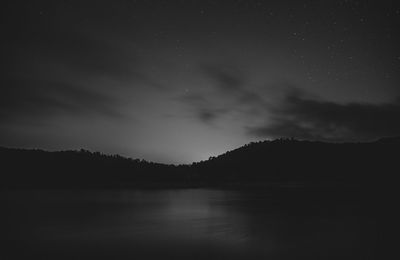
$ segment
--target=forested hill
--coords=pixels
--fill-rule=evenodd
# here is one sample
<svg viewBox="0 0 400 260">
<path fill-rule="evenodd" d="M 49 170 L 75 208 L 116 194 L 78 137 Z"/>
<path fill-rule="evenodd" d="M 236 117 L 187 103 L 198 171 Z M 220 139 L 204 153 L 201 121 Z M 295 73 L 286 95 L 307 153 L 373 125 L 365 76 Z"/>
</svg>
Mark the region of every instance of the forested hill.
<svg viewBox="0 0 400 260">
<path fill-rule="evenodd" d="M 181 181 L 182 175 L 178 176 L 179 169 L 175 166 L 149 162 L 143 160 L 126 158 L 118 155 L 107 155 L 96 152 L 91 152 L 86 150 L 74 151 L 49 152 L 40 150 L 33 150 L 0 148 L 0 161 L 3 169 L 1 175 L 1 186 L 6 187 L 18 186 L 23 187 L 61 187 L 114 187 L 127 186 L 138 183 L 149 182 L 176 182 Z"/>
<path fill-rule="evenodd" d="M 0 148 L 1 178 L 0 187 L 126 187 L 148 185 L 188 185 L 266 183 L 300 183 L 309 182 L 316 183 L 327 182 L 335 183 L 378 184 L 393 182 L 400 171 L 399 157 L 400 145 L 400 138 L 385 138 L 374 142 L 364 143 L 333 143 L 301 141 L 290 139 L 282 139 L 252 143 L 201 162 L 194 163 L 190 165 L 168 165 L 149 162 L 142 160 L 125 158 L 117 155 L 105 155 L 97 152 L 93 153 L 85 150 L 75 151 L 50 152 L 35 150 Z"/>
<path fill-rule="evenodd" d="M 385 138 L 374 142 L 362 143 L 336 143 L 301 141 L 290 139 L 282 139 L 252 143 L 210 159 L 204 162 L 194 164 L 196 171 L 211 180 L 229 180 L 233 181 L 242 180 L 255 182 L 260 181 L 299 182 L 308 181 L 365 183 L 366 182 L 380 182 L 395 178 L 400 171 L 400 158 L 398 154 L 400 150 L 400 138 Z"/>
</svg>

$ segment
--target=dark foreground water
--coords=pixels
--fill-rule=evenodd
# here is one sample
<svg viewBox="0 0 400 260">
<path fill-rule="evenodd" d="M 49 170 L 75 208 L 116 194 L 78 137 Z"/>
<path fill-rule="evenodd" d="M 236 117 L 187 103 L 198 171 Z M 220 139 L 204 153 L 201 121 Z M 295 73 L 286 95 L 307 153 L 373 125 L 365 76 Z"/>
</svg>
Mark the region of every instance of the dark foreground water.
<svg viewBox="0 0 400 260">
<path fill-rule="evenodd" d="M 0 253 L 0 259 L 191 259 L 366 259 L 374 259 L 381 236 L 378 213 L 372 202 L 361 196 L 354 196 L 356 192 L 304 191 L 295 190 L 273 191 L 266 189 L 255 191 L 234 191 L 199 189 L 178 189 L 180 190 L 101 191 L 0 191 L 1 198 L 0 239 L 3 248 Z"/>
</svg>

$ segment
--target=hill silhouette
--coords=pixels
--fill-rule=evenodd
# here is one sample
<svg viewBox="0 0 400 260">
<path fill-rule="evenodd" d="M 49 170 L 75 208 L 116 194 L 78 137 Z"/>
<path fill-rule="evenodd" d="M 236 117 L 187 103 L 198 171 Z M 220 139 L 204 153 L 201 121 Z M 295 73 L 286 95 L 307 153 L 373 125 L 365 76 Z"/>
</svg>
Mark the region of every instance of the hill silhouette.
<svg viewBox="0 0 400 260">
<path fill-rule="evenodd" d="M 187 165 L 171 165 L 149 162 L 144 160 L 125 158 L 118 155 L 105 155 L 98 152 L 91 152 L 86 150 L 74 151 L 48 152 L 40 150 L 35 150 L 0 148 L 0 161 L 2 170 L 0 187 L 4 188 L 21 187 L 36 187 L 41 188 L 64 187 L 68 188 L 81 187 L 136 187 L 164 185 L 227 185 L 312 183 L 376 185 L 390 183 L 395 180 L 400 169 L 396 152 L 400 150 L 400 137 L 381 139 L 373 142 L 363 143 L 330 143 L 314 141 L 302 141 L 291 139 L 279 139 L 271 141 L 254 142 L 205 161 L 198 162 Z"/>
</svg>

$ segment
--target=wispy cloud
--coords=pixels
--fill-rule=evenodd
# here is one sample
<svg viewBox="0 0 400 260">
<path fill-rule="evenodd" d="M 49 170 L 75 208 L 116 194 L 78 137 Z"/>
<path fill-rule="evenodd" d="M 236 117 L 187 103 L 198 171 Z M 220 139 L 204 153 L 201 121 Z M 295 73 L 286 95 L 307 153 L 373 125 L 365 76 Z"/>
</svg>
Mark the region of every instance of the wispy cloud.
<svg viewBox="0 0 400 260">
<path fill-rule="evenodd" d="M 93 115 L 97 114 L 112 117 L 121 117 L 124 115 L 117 109 L 117 100 L 110 96 L 84 87 L 65 83 L 40 80 L 8 79 L 10 80 L 3 80 L 3 93 L 0 97 L 0 112 L 1 118 L 0 122 L 22 118 L 30 118 L 45 119 L 50 116 L 69 115 L 80 116 L 89 114 Z"/>
<path fill-rule="evenodd" d="M 264 106 L 266 101 L 260 96 L 260 94 L 250 89 L 248 85 L 248 81 L 245 76 L 243 76 L 241 71 L 230 66 L 206 65 L 200 67 L 205 76 L 213 81 L 214 88 L 218 90 L 223 96 L 221 97 L 233 98 L 236 104 L 242 106 L 248 105 L 255 106 L 255 105 Z"/>
<path fill-rule="evenodd" d="M 231 66 L 213 64 L 213 65 L 208 64 L 206 65 L 203 64 L 199 66 L 199 73 L 206 79 L 210 81 L 211 91 L 206 93 L 204 92 L 188 93 L 177 98 L 177 100 L 187 105 L 193 110 L 196 117 L 202 122 L 208 124 L 213 123 L 221 117 L 227 114 L 235 112 L 249 115 L 253 113 L 257 113 L 261 110 L 265 109 L 266 103 L 262 96 L 248 87 L 246 78 L 242 75 L 240 70 L 236 69 Z"/>
</svg>

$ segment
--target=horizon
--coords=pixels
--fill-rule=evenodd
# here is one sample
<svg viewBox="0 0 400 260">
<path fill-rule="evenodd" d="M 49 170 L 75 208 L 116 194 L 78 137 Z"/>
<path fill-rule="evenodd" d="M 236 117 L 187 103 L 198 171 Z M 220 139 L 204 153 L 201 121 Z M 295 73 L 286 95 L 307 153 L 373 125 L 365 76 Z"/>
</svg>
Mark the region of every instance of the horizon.
<svg viewBox="0 0 400 260">
<path fill-rule="evenodd" d="M 373 140 L 385 136 L 400 136 L 400 37 L 400 2 L 344 0 L 329 2 L 313 1 L 232 1 L 228 3 L 208 0 L 198 1 L 96 1 L 95 6 L 91 3 L 45 1 L 7 1 L 2 11 L 4 41 L 1 49 L 4 75 L 0 80 L 2 91 L 0 98 L 0 146 L 25 148 L 32 147 L 48 150 L 82 149 L 169 164 L 185 164 L 201 161 L 262 139 L 274 139 L 279 137 L 337 142 Z"/>
<path fill-rule="evenodd" d="M 256 144 L 274 142 L 280 141 L 289 142 L 304 142 L 315 143 L 317 142 L 327 144 L 372 144 L 380 141 L 389 139 L 391 140 L 396 139 L 400 139 L 400 136 L 387 136 L 383 137 L 380 137 L 376 139 L 373 139 L 360 142 L 356 141 L 337 141 L 339 142 L 331 141 L 324 141 L 314 140 L 298 139 L 290 137 L 284 137 L 273 139 L 267 139 L 250 142 L 219 154 L 211 156 L 203 160 L 184 163 L 175 163 L 155 161 L 148 160 L 145 158 L 132 157 L 121 154 L 115 153 L 107 153 L 102 151 L 94 150 L 88 150 L 84 148 L 67 149 L 55 150 L 48 150 L 40 148 L 29 147 L 25 148 L 21 147 L 12 147 L 0 146 L 1 149 L 21 150 L 28 151 L 35 151 L 55 153 L 64 152 L 87 152 L 93 154 L 99 153 L 105 156 L 119 156 L 123 158 L 123 159 L 144 161 L 148 163 L 152 163 L 165 165 L 180 166 L 192 165 L 198 163 L 204 162 L 217 158 L 222 155 L 232 152 L 241 148 Z"/>
</svg>

